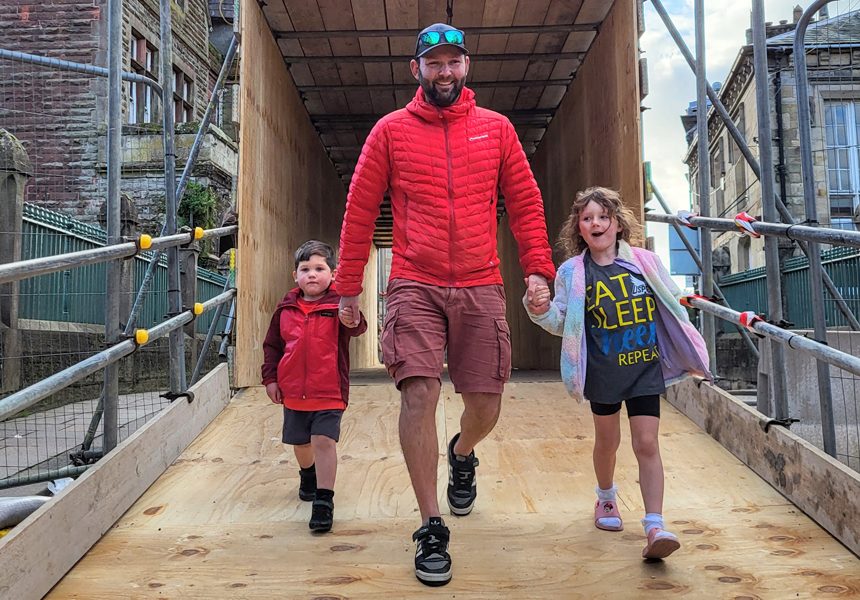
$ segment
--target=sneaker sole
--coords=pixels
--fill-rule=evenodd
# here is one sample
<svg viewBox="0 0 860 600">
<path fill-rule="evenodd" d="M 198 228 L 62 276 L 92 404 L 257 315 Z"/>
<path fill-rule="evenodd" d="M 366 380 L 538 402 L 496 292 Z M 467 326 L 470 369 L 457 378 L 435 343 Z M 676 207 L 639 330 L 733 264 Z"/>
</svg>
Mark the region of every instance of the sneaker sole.
<svg viewBox="0 0 860 600">
<path fill-rule="evenodd" d="M 309 524 L 309 528 L 312 532 L 317 533 L 325 533 L 330 531 L 332 527 L 331 525 L 317 525 Z"/>
<path fill-rule="evenodd" d="M 643 559 L 659 559 L 666 558 L 680 548 L 680 544 L 678 540 L 672 539 L 657 539 L 651 546 L 643 551 Z"/>
<path fill-rule="evenodd" d="M 416 570 L 416 578 L 422 583 L 428 586 L 435 587 L 443 586 L 449 583 L 452 578 L 452 574 L 450 570 L 446 573 L 428 573 Z"/>
<path fill-rule="evenodd" d="M 448 501 L 449 511 L 456 516 L 464 516 L 469 515 L 472 511 L 474 507 L 474 502 L 467 507 L 461 507 L 463 508 L 453 506 L 449 499 Z"/>
</svg>

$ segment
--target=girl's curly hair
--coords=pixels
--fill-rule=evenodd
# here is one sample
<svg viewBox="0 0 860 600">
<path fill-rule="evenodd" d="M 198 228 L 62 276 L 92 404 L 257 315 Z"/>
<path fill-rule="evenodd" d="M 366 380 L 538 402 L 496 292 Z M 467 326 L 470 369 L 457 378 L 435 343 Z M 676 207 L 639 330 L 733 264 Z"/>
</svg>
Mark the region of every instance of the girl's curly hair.
<svg viewBox="0 0 860 600">
<path fill-rule="evenodd" d="M 569 216 L 562 226 L 557 242 L 557 247 L 563 252 L 565 259 L 583 253 L 588 247 L 579 230 L 579 219 L 583 210 L 588 203 L 593 201 L 605 209 L 611 218 L 616 219 L 619 226 L 618 239 L 622 239 L 631 244 L 639 244 L 642 236 L 642 228 L 631 209 L 624 205 L 620 195 L 617 191 L 602 187 L 591 187 L 583 191 L 578 192 L 573 202 Z"/>
</svg>

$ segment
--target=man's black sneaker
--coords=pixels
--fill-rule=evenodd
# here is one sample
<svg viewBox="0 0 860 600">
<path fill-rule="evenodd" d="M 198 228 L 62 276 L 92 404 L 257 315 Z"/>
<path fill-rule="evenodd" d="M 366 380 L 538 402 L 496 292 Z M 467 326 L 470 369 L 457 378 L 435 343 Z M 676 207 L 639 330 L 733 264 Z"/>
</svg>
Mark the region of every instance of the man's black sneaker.
<svg viewBox="0 0 860 600">
<path fill-rule="evenodd" d="M 311 501 L 315 499 L 317 484 L 315 467 L 315 463 L 306 469 L 300 469 L 300 479 L 299 496 L 302 501 Z"/>
<path fill-rule="evenodd" d="M 324 533 L 331 530 L 333 522 L 333 508 L 334 510 L 333 497 L 334 493 L 330 490 L 318 490 L 317 495 L 312 504 L 312 514 L 309 523 L 309 528 L 313 531 L 319 533 Z"/>
<path fill-rule="evenodd" d="M 444 524 L 441 517 L 431 517 L 427 524 L 418 529 L 412 536 L 417 545 L 415 559 L 415 571 L 417 579 L 428 586 L 441 586 L 447 584 L 452 578 L 452 565 L 450 556 L 447 551 L 450 534 L 449 530 Z"/>
<path fill-rule="evenodd" d="M 447 490 L 447 499 L 450 511 L 453 515 L 460 516 L 468 515 L 472 511 L 477 495 L 475 468 L 480 464 L 473 451 L 467 456 L 455 455 L 454 447 L 461 434 L 457 433 L 451 440 L 448 446 L 449 480 Z"/>
</svg>

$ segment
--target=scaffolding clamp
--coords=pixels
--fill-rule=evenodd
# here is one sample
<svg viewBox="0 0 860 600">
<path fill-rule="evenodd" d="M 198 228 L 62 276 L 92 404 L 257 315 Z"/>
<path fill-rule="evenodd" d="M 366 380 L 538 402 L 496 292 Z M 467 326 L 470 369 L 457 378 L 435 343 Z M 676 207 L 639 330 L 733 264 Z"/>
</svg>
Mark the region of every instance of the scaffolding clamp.
<svg viewBox="0 0 860 600">
<path fill-rule="evenodd" d="M 756 331 L 754 327 L 755 323 L 760 322 L 765 322 L 763 318 L 752 311 L 739 312 L 738 320 L 740 325 L 761 338 L 765 337 L 765 336 Z"/>
<path fill-rule="evenodd" d="M 725 299 L 715 294 L 715 295 L 708 297 L 698 294 L 692 294 L 680 297 L 678 302 L 683 306 L 693 309 L 697 309 L 690 301 L 694 299 L 705 301 L 717 304 L 722 304 Z"/>
<path fill-rule="evenodd" d="M 691 223 L 689 219 L 700 216 L 696 214 L 689 211 L 683 210 L 679 210 L 676 215 L 677 220 L 683 225 L 691 229 L 699 229 Z"/>
<path fill-rule="evenodd" d="M 159 396 L 169 400 L 171 403 L 175 400 L 181 397 L 185 397 L 189 404 L 193 402 L 195 398 L 194 393 L 189 390 L 182 392 L 165 392 Z"/>
<path fill-rule="evenodd" d="M 748 235 L 754 238 L 760 238 L 761 234 L 754 229 L 753 223 L 757 222 L 756 218 L 744 211 L 742 211 L 733 218 L 735 224 L 743 235 Z"/>
<path fill-rule="evenodd" d="M 122 238 L 127 242 L 133 242 L 135 245 L 135 253 L 124 257 L 123 260 L 129 260 L 135 258 L 142 251 L 151 249 L 153 238 L 147 234 L 142 234 L 134 238 L 128 237 Z"/>
<path fill-rule="evenodd" d="M 790 429 L 790 426 L 794 423 L 800 422 L 799 419 L 788 417 L 790 418 L 780 419 L 771 418 L 760 421 L 760 425 L 764 432 L 767 433 L 772 425 L 778 425 L 787 429 Z"/>
</svg>

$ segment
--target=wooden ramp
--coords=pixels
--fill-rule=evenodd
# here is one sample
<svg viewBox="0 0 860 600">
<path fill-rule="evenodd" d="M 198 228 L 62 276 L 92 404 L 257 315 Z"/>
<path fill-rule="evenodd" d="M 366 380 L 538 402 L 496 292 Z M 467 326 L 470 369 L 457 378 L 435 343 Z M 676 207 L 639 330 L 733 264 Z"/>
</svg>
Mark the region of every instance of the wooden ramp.
<svg viewBox="0 0 860 600">
<path fill-rule="evenodd" d="M 618 465 L 621 509 L 628 529 L 619 533 L 600 532 L 592 526 L 593 478 L 591 463 L 592 427 L 587 408 L 570 403 L 559 382 L 515 382 L 507 386 L 502 417 L 492 436 L 479 446 L 479 495 L 475 511 L 466 518 L 446 517 L 452 532 L 453 582 L 444 588 L 425 588 L 414 579 L 411 534 L 418 525 L 418 513 L 397 439 L 398 397 L 393 385 L 381 379 L 353 386 L 351 406 L 344 418 L 333 533 L 314 537 L 306 528 L 311 506 L 297 498 L 298 475 L 293 455 L 279 441 L 281 414 L 259 387 L 243 391 L 127 513 L 49 594 L 48 598 L 424 598 L 642 598 L 671 596 L 690 598 L 860 598 L 860 561 L 665 401 L 661 440 L 666 468 L 666 518 L 682 541 L 682 550 L 665 562 L 645 563 L 639 558 L 644 539 L 638 521 L 643 511 L 626 424 Z M 443 459 L 445 441 L 457 431 L 461 402 L 447 383 L 437 415 L 440 459 L 439 490 L 443 496 L 447 474 Z"/>
</svg>

